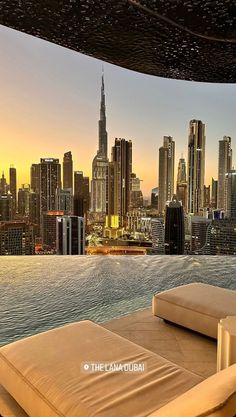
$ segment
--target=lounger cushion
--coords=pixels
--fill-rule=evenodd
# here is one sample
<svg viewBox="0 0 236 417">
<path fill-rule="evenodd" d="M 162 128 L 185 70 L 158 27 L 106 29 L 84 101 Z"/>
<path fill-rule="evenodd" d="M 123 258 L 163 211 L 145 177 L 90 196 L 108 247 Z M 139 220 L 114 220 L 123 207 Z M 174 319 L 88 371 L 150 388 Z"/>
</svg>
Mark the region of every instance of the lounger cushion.
<svg viewBox="0 0 236 417">
<path fill-rule="evenodd" d="M 11 395 L 0 385 L 0 414 L 4 417 L 29 417 L 24 411 L 17 403 Z"/>
<path fill-rule="evenodd" d="M 169 403 L 156 412 L 152 413 L 149 417 L 227 417 L 234 417 L 236 414 L 236 364 L 208 378 L 190 390 Z"/>
<path fill-rule="evenodd" d="M 236 291 L 221 288 L 201 283 L 193 283 L 168 290 L 155 295 L 152 302 L 153 314 L 157 316 L 209 336 L 217 339 L 217 329 L 219 320 L 228 316 L 232 316 L 236 315 Z"/>
<path fill-rule="evenodd" d="M 5 388 L 17 401 L 30 417 L 97 417 L 145 417 L 199 383 L 203 379 L 179 367 L 159 356 L 117 335 L 90 321 L 82 321 L 21 340 L 5 346 L 0 349 L 0 381 Z M 142 373 L 87 373 L 82 371 L 81 364 L 85 362 L 136 362 L 145 364 L 146 371 Z"/>
</svg>

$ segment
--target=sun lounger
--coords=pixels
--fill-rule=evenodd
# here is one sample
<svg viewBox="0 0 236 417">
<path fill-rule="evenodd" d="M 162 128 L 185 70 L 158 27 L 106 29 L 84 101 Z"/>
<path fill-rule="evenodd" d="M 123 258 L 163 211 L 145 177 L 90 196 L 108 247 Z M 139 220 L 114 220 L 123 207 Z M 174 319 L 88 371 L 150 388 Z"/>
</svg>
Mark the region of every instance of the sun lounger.
<svg viewBox="0 0 236 417">
<path fill-rule="evenodd" d="M 0 408 L 0 413 L 4 417 L 25 417 L 25 414 L 16 414 L 11 407 L 20 406 L 29 417 L 160 417 L 178 417 L 217 416 L 233 417 L 232 410 L 236 411 L 236 366 L 231 367 L 224 371 L 202 382 L 202 378 L 135 344 L 122 337 L 117 335 L 90 321 L 82 321 L 24 339 L 7 345 L 0 348 L 0 382 L 9 394 L 8 413 Z M 89 363 L 108 363 L 137 363 L 145 365 L 144 372 L 87 372 L 84 366 Z M 192 406 L 195 402 L 194 414 L 184 414 L 184 407 Z M 215 414 L 215 409 L 220 410 L 221 414 Z M 16 403 L 12 404 L 12 397 Z"/>
<path fill-rule="evenodd" d="M 213 338 L 217 338 L 217 330 L 219 320 L 228 316 L 236 316 L 236 291 L 225 289 L 202 283 L 194 283 L 185 285 L 162 292 L 153 296 L 152 309 L 154 315 L 169 321 Z"/>
</svg>

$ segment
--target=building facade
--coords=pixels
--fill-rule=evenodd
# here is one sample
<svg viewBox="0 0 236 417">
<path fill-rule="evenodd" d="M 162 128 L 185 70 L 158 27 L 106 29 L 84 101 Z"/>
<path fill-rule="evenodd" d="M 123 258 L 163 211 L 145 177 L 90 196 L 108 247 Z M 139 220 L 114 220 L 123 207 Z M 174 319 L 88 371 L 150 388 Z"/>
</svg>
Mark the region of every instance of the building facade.
<svg viewBox="0 0 236 417">
<path fill-rule="evenodd" d="M 61 217 L 57 217 L 56 224 L 56 246 L 58 255 L 85 255 L 85 229 L 84 218 L 76 216 L 63 216 Z"/>
<path fill-rule="evenodd" d="M 56 191 L 56 205 L 55 210 L 64 212 L 64 214 L 69 215 L 71 215 L 73 211 L 73 199 L 72 190 L 71 188 L 63 189 L 57 188 Z"/>
<path fill-rule="evenodd" d="M 178 167 L 177 180 L 176 191 L 176 195 L 179 201 L 181 201 L 184 211 L 187 212 L 187 188 L 186 169 L 186 164 L 185 159 L 181 157 L 179 160 Z"/>
<path fill-rule="evenodd" d="M 63 216 L 64 212 L 51 211 L 49 212 L 43 213 L 42 218 L 42 241 L 44 250 L 52 253 L 56 253 L 56 224 L 57 218 Z"/>
<path fill-rule="evenodd" d="M 189 130 L 188 153 L 188 176 L 187 180 L 188 184 L 188 212 L 197 215 L 202 215 L 203 202 L 204 196 L 203 197 L 204 188 L 205 166 L 205 125 L 199 120 L 190 120 Z"/>
<path fill-rule="evenodd" d="M 211 207 L 212 209 L 216 209 L 217 207 L 217 201 L 218 197 L 217 199 L 218 189 L 218 180 L 216 180 L 213 178 L 212 177 L 211 188 Z"/>
<path fill-rule="evenodd" d="M 131 207 L 131 185 L 132 163 L 132 141 L 128 141 L 122 138 L 115 138 L 115 143 L 112 149 L 112 162 L 109 166 L 109 172 L 110 176 L 109 181 L 109 188 L 108 192 L 109 198 L 109 210 L 114 211 L 107 214 L 111 215 L 119 215 L 119 223 L 120 227 L 126 226 L 127 222 L 127 214 Z"/>
<path fill-rule="evenodd" d="M 225 176 L 225 214 L 228 219 L 231 219 L 236 220 L 236 170 L 230 170 Z"/>
<path fill-rule="evenodd" d="M 14 215 L 13 206 L 14 208 L 13 202 L 13 198 L 12 194 L 8 193 L 0 195 L 0 221 L 9 221 L 13 220 Z"/>
<path fill-rule="evenodd" d="M 40 184 L 40 215 L 45 212 L 52 211 L 56 211 L 56 190 L 61 187 L 61 166 L 58 159 L 52 158 L 41 158 L 39 166 Z"/>
<path fill-rule="evenodd" d="M 0 255 L 34 255 L 35 251 L 34 240 L 34 229 L 33 225 L 23 221 L 10 221 L 6 222 L 0 222 Z"/>
<path fill-rule="evenodd" d="M 13 216 L 14 218 L 17 210 L 17 177 L 16 168 L 13 166 L 11 166 L 9 170 L 9 185 L 10 193 L 12 194 L 13 202 Z"/>
<path fill-rule="evenodd" d="M 176 196 L 174 195 L 171 202 L 168 203 L 166 207 L 165 218 L 165 254 L 172 255 L 179 255 L 184 254 L 185 231 L 184 226 L 184 213 L 182 203 L 178 200 Z"/>
<path fill-rule="evenodd" d="M 84 176 L 82 171 L 75 171 L 74 174 L 74 215 L 82 217 L 84 217 L 87 213 L 89 209 L 90 204 L 89 185 L 89 177 Z"/>
<path fill-rule="evenodd" d="M 157 254 L 164 254 L 165 252 L 165 237 L 164 224 L 164 220 L 161 218 L 152 218 L 151 224 L 152 238 L 152 248 L 154 253 Z"/>
<path fill-rule="evenodd" d="M 159 189 L 158 208 L 159 214 L 164 214 L 166 206 L 166 203 L 172 199 L 174 192 L 174 175 L 175 153 L 175 143 L 171 136 L 164 136 L 163 141 L 163 146 L 159 148 Z"/>
<path fill-rule="evenodd" d="M 73 192 L 73 162 L 72 155 L 71 151 L 69 151 L 65 153 L 63 159 L 63 189 L 70 189 L 72 194 Z"/>
<path fill-rule="evenodd" d="M 22 217 L 24 217 L 29 216 L 29 212 L 30 196 L 30 185 L 28 184 L 22 184 L 22 186 L 18 191 L 18 214 Z"/>
<path fill-rule="evenodd" d="M 219 141 L 218 165 L 218 181 L 217 204 L 217 208 L 222 210 L 226 210 L 225 189 L 225 178 L 226 174 L 232 170 L 232 155 L 231 142 L 231 138 L 227 136 L 224 136 L 223 139 Z"/>
</svg>

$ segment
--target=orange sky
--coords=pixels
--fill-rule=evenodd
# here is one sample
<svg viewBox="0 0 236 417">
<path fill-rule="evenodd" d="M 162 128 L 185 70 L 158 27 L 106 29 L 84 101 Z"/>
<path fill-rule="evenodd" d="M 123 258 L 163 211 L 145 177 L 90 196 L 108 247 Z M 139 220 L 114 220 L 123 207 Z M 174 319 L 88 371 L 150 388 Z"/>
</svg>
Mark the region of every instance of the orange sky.
<svg viewBox="0 0 236 417">
<path fill-rule="evenodd" d="M 62 163 L 63 152 L 72 150 L 75 170 L 80 170 L 91 177 L 91 164 L 97 149 L 98 134 L 97 129 L 99 115 L 101 72 L 101 62 L 96 60 L 0 26 L 0 88 L 1 92 L 0 111 L 0 171 L 5 171 L 7 178 L 10 164 L 16 165 L 18 176 L 18 185 L 29 182 L 29 172 L 31 164 L 39 162 L 40 157 L 58 157 Z M 157 186 L 157 172 L 158 150 L 162 143 L 163 134 L 173 136 L 176 143 L 176 166 L 182 153 L 187 158 L 188 128 L 189 121 L 194 118 L 202 120 L 206 125 L 206 184 L 210 184 L 211 176 L 217 176 L 218 153 L 218 141 L 225 135 L 232 136 L 233 151 L 236 134 L 235 114 L 236 102 L 236 85 L 226 85 L 184 82 L 143 75 L 105 63 L 105 85 L 107 112 L 107 127 L 110 151 L 116 137 L 122 137 L 133 141 L 133 170 L 142 181 L 142 188 L 145 196 L 149 196 L 152 188 Z"/>
</svg>

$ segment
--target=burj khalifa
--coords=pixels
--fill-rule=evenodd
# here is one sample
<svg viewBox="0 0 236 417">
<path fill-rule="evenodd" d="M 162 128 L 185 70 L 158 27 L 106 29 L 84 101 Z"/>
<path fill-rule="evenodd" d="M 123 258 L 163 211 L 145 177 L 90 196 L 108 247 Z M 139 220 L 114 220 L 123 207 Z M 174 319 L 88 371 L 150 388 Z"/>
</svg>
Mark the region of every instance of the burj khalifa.
<svg viewBox="0 0 236 417">
<path fill-rule="evenodd" d="M 99 149 L 98 147 L 97 153 L 93 160 L 92 167 L 91 197 L 91 211 L 97 213 L 101 213 L 105 214 L 107 211 L 107 186 L 108 168 L 107 145 L 106 117 L 105 95 L 104 86 L 104 76 L 102 75 L 101 95 L 100 110 L 100 119 L 98 123 Z"/>
</svg>

